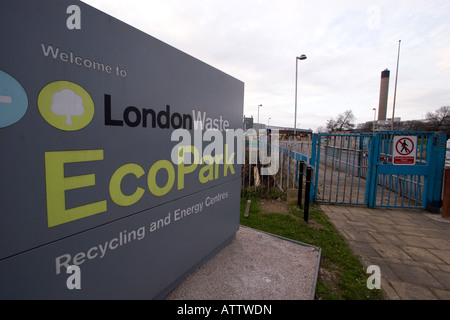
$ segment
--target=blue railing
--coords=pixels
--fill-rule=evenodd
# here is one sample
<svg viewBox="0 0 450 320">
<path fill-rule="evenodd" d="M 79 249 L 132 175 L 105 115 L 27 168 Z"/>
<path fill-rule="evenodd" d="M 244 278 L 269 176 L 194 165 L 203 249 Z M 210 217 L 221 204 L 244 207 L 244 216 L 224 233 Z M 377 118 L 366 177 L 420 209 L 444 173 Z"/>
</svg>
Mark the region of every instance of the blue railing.
<svg viewBox="0 0 450 320">
<path fill-rule="evenodd" d="M 440 207 L 441 199 L 442 177 L 447 153 L 450 149 L 446 145 L 446 135 L 442 133 L 428 132 L 385 131 L 376 133 L 358 134 L 314 134 L 308 141 L 279 141 L 279 171 L 276 176 L 266 179 L 267 183 L 284 190 L 298 188 L 299 166 L 302 161 L 314 168 L 314 176 L 310 195 L 311 201 L 342 204 L 361 205 L 376 207 L 429 208 L 433 211 Z M 393 165 L 393 139 L 397 136 L 417 136 L 416 160 L 414 165 Z"/>
</svg>

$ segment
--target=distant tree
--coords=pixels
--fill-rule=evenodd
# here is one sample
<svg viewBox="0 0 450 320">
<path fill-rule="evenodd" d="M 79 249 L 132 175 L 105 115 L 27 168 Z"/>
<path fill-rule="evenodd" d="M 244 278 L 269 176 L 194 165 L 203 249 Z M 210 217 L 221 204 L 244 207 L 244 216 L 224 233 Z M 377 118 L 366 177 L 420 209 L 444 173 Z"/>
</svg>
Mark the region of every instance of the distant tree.
<svg viewBox="0 0 450 320">
<path fill-rule="evenodd" d="M 409 131 L 425 131 L 428 129 L 424 127 L 424 122 L 419 120 L 413 120 L 409 121 L 405 121 L 402 126 L 402 130 Z"/>
<path fill-rule="evenodd" d="M 316 131 L 316 132 L 320 134 L 321 133 L 325 133 L 327 132 L 326 128 L 325 128 L 322 126 L 321 126 L 317 128 Z"/>
<path fill-rule="evenodd" d="M 329 134 L 330 133 L 334 131 L 335 129 L 335 121 L 332 119 L 328 120 L 327 119 L 326 130 Z"/>
<path fill-rule="evenodd" d="M 351 110 L 348 110 L 343 113 L 339 114 L 336 120 L 331 119 L 327 121 L 327 125 L 326 127 L 329 132 L 336 131 L 338 131 L 351 130 L 355 128 L 355 126 L 354 122 L 356 119 Z"/>
<path fill-rule="evenodd" d="M 372 132 L 374 129 L 374 125 L 373 121 L 369 122 L 366 122 L 359 127 L 357 128 L 359 129 L 363 132 Z M 378 126 L 376 123 L 376 128 L 378 128 Z"/>
<path fill-rule="evenodd" d="M 428 121 L 429 129 L 433 131 L 445 130 L 449 127 L 450 123 L 450 106 L 442 106 L 434 112 L 428 112 L 426 115 L 426 120 Z"/>
</svg>

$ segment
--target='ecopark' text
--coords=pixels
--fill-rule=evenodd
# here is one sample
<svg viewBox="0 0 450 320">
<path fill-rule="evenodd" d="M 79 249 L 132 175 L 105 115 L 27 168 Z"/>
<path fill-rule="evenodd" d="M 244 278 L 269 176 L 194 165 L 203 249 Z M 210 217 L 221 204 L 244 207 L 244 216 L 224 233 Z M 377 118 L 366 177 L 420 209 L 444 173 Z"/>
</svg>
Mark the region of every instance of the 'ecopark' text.
<svg viewBox="0 0 450 320">
<path fill-rule="evenodd" d="M 245 164 L 245 143 L 248 139 L 249 151 L 249 163 L 254 164 L 258 163 L 258 148 L 259 150 L 259 163 L 267 166 L 261 168 L 261 175 L 275 175 L 278 170 L 278 131 L 272 131 L 271 138 L 271 155 L 267 156 L 267 136 L 262 129 L 258 138 L 255 130 L 250 129 L 245 132 L 241 129 L 225 131 L 225 141 L 223 141 L 223 132 L 218 130 L 201 130 L 201 122 L 196 121 L 194 133 L 192 138 L 190 131 L 183 129 L 174 130 L 170 140 L 178 142 L 172 149 L 171 160 L 161 159 L 152 164 L 146 164 L 128 163 L 121 166 L 111 173 L 109 183 L 102 181 L 101 185 L 109 185 L 109 192 L 110 200 L 116 205 L 122 207 L 129 207 L 141 201 L 145 195 L 149 193 L 154 197 L 162 197 L 173 191 L 183 190 L 186 186 L 184 181 L 197 181 L 202 184 L 209 183 L 236 174 L 234 164 Z M 55 151 L 45 152 L 45 171 L 48 227 L 52 227 L 104 212 L 108 210 L 108 198 L 76 207 L 67 208 L 66 201 L 67 193 L 72 190 L 87 188 L 96 188 L 96 173 L 68 177 L 65 171 L 69 163 L 71 168 L 79 163 L 106 161 L 104 149 L 91 150 Z M 130 175 L 135 186 L 134 192 L 122 192 L 122 181 Z M 156 177 L 165 176 L 164 182 Z M 204 141 L 206 145 L 203 149 Z"/>
</svg>

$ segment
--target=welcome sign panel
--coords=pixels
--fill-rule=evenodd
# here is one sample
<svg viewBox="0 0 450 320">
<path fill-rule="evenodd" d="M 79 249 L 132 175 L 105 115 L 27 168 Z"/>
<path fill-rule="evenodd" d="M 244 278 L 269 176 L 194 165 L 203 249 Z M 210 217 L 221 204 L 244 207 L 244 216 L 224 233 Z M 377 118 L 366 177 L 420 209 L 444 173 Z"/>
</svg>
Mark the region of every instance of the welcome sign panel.
<svg viewBox="0 0 450 320">
<path fill-rule="evenodd" d="M 140 292 L 135 297 L 155 297 L 190 269 L 233 237 L 239 226 L 240 166 L 236 164 L 236 150 L 227 144 L 224 131 L 241 128 L 244 83 L 81 2 L 75 1 L 14 1 L 3 1 L 0 18 L 5 28 L 0 28 L 0 36 L 4 45 L 0 51 L 0 191 L 1 197 L 0 244 L 1 298 L 40 297 L 126 297 L 119 292 Z M 66 286 L 66 267 L 77 264 L 81 270 L 83 286 L 81 290 L 68 290 Z M 214 129 L 213 137 L 223 137 L 222 142 L 211 145 L 215 138 L 206 138 L 208 129 Z M 114 292 L 105 289 L 115 285 L 110 280 L 112 275 L 121 278 L 114 281 L 121 290 Z M 140 282 L 125 281 L 126 277 L 142 278 L 143 288 L 138 288 Z M 152 257 L 140 266 L 137 259 L 147 255 Z M 178 155 L 187 161 L 179 163 L 173 161 Z M 184 149 L 178 148 L 181 143 L 190 146 Z M 188 136 L 173 134 L 181 130 Z M 37 287 L 29 291 L 30 282 Z"/>
</svg>

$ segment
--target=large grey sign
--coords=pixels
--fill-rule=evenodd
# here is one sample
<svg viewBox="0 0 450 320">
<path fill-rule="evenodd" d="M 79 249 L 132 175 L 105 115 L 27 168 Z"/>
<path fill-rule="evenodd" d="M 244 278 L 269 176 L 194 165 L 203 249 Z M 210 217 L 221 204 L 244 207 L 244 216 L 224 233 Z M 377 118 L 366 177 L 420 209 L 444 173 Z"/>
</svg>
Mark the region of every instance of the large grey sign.
<svg viewBox="0 0 450 320">
<path fill-rule="evenodd" d="M 229 161 L 235 156 L 226 146 L 225 130 L 241 128 L 244 86 L 242 82 L 79 1 L 8 0 L 1 3 L 0 106 L 0 298 L 56 298 L 60 299 L 83 298 L 161 298 L 189 272 L 210 257 L 233 238 L 239 226 L 240 166 Z M 222 148 L 213 148 L 210 135 L 204 136 L 208 128 L 224 137 Z M 182 143 L 178 130 L 189 134 L 188 148 L 178 148 Z M 176 155 L 187 161 L 175 162 Z"/>
</svg>

